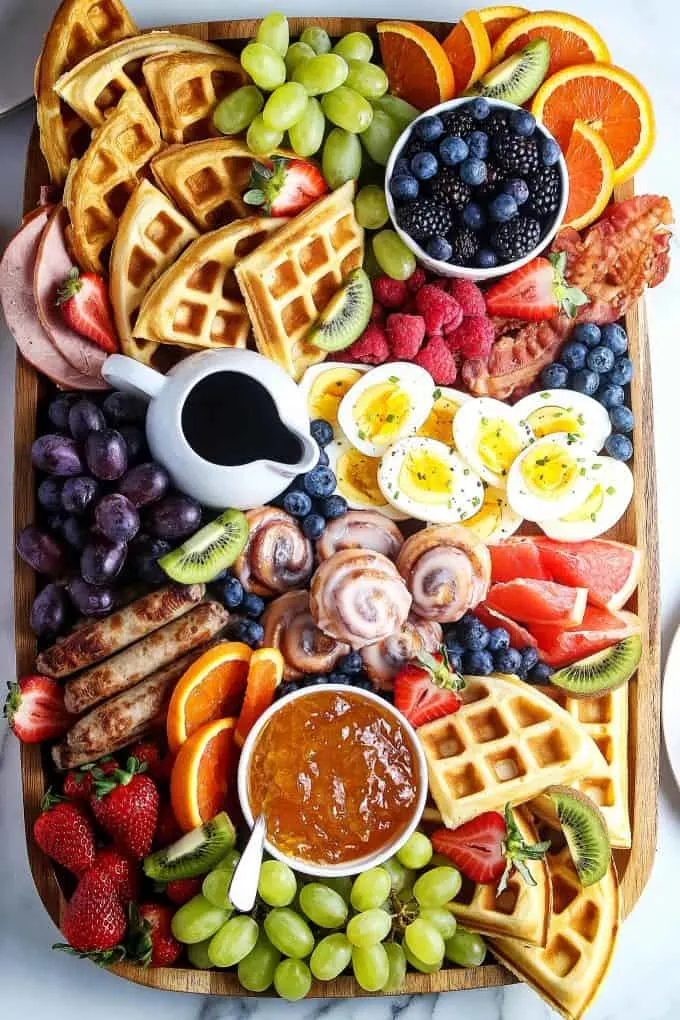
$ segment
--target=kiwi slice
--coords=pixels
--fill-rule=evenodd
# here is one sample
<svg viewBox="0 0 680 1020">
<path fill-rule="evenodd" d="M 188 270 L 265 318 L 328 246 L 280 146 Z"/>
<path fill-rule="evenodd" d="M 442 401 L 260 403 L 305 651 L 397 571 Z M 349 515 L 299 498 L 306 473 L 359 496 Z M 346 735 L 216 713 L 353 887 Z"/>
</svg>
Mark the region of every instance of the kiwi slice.
<svg viewBox="0 0 680 1020">
<path fill-rule="evenodd" d="M 209 582 L 235 561 L 245 546 L 249 531 L 247 519 L 244 513 L 238 510 L 230 509 L 225 511 L 214 521 L 202 528 L 176 549 L 159 559 L 161 567 L 169 577 L 178 582 L 185 584 Z"/>
<path fill-rule="evenodd" d="M 640 635 L 635 634 L 623 639 L 614 645 L 593 654 L 573 664 L 556 671 L 550 678 L 551 683 L 573 696 L 585 698 L 596 696 L 620 686 L 629 680 L 637 668 L 641 657 L 642 643 Z"/>
<path fill-rule="evenodd" d="M 532 801 L 532 808 L 538 816 L 552 825 L 558 823 L 565 838 L 581 884 L 586 887 L 603 879 L 609 865 L 611 848 L 605 819 L 596 804 L 585 794 L 565 786 L 555 785 L 547 788 L 542 795 Z"/>
<path fill-rule="evenodd" d="M 236 832 L 227 812 L 221 812 L 212 819 L 191 831 L 169 846 L 153 853 L 144 859 L 143 868 L 146 875 L 153 880 L 167 881 L 201 876 L 214 868 L 234 845 L 236 840 Z"/>
<path fill-rule="evenodd" d="M 372 308 L 373 297 L 370 280 L 364 269 L 358 268 L 350 273 L 345 283 L 326 306 L 308 335 L 307 340 L 324 351 L 335 352 L 346 348 L 356 341 L 368 324 Z"/>
<path fill-rule="evenodd" d="M 501 100 L 521 106 L 537 91 L 547 74 L 550 58 L 550 49 L 547 40 L 537 38 L 490 70 L 468 89 L 464 95 L 481 95 L 487 98 Z"/>
</svg>

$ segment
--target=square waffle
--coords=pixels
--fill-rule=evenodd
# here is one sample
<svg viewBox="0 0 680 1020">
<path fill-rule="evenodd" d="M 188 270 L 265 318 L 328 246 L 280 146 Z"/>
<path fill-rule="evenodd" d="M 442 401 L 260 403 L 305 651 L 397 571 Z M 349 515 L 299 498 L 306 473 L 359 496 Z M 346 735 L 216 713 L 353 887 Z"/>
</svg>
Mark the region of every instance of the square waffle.
<svg viewBox="0 0 680 1020">
<path fill-rule="evenodd" d="M 573 717 L 543 694 L 517 678 L 506 675 L 466 676 L 466 687 L 459 693 L 464 702 L 459 711 L 421 727 L 417 732 L 427 759 L 431 794 L 446 826 L 455 827 L 485 810 L 502 811 L 506 803 L 514 805 L 524 803 L 553 783 L 570 783 L 602 767 L 600 753 L 590 737 Z"/>
<path fill-rule="evenodd" d="M 138 93 L 132 92 L 127 94 L 103 124 L 93 132 L 92 140 L 84 156 L 72 164 L 65 184 L 64 201 L 71 223 L 70 240 L 77 260 L 82 269 L 102 274 L 108 248 L 116 233 L 121 215 L 138 182 L 139 173 L 161 146 L 160 133 L 156 121 Z"/>
<path fill-rule="evenodd" d="M 354 182 L 350 181 L 328 195 L 316 201 L 236 267 L 236 275 L 249 311 L 258 351 L 279 364 L 298 381 L 308 367 L 323 360 L 325 353 L 319 348 L 305 341 L 312 325 L 352 270 L 361 266 L 363 259 L 363 231 L 356 221 L 353 204 Z"/>
<path fill-rule="evenodd" d="M 225 347 L 245 347 L 250 333 L 250 320 L 234 275 L 234 270 L 239 260 L 265 241 L 268 236 L 281 229 L 285 220 L 267 217 L 250 217 L 200 237 L 188 247 L 174 264 L 157 280 L 144 299 L 133 332 L 134 337 L 169 344 L 204 348 Z"/>
</svg>

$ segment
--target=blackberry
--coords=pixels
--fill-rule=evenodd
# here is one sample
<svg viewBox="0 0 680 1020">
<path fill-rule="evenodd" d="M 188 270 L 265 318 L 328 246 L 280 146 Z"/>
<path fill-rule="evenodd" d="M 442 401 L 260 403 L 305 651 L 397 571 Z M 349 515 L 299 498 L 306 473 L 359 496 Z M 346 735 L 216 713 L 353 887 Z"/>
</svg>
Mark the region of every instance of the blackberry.
<svg viewBox="0 0 680 1020">
<path fill-rule="evenodd" d="M 491 237 L 491 244 L 499 256 L 506 261 L 513 261 L 523 257 L 538 245 L 541 233 L 540 223 L 536 220 L 525 216 L 518 216 L 508 222 L 500 224 L 493 233 Z"/>
<path fill-rule="evenodd" d="M 402 150 L 402 155 L 406 157 L 410 160 L 414 155 L 425 151 L 431 149 L 431 144 L 426 142 L 412 134 L 407 143 L 404 150 Z"/>
<path fill-rule="evenodd" d="M 492 198 L 501 190 L 506 178 L 506 172 L 502 169 L 493 161 L 487 161 L 487 174 L 486 181 L 476 189 L 476 196 Z"/>
<path fill-rule="evenodd" d="M 416 241 L 423 241 L 434 236 L 447 235 L 453 224 L 453 213 L 448 207 L 437 202 L 432 199 L 423 199 L 401 207 L 397 212 L 397 217 L 400 227 Z"/>
<path fill-rule="evenodd" d="M 429 188 L 431 196 L 435 201 L 451 207 L 457 211 L 461 211 L 469 203 L 471 196 L 471 188 L 459 178 L 455 170 L 443 167 L 435 179 L 431 180 Z"/>
<path fill-rule="evenodd" d="M 461 266 L 467 266 L 472 264 L 479 248 L 479 239 L 477 233 L 466 227 L 458 227 L 447 236 L 452 248 L 452 254 L 449 260 L 453 264 Z"/>
<path fill-rule="evenodd" d="M 451 113 L 443 115 L 441 119 L 444 125 L 445 133 L 462 137 L 466 140 L 468 135 L 480 127 L 471 114 L 459 109 Z"/>
<path fill-rule="evenodd" d="M 505 112 L 497 110 L 492 112 L 484 122 L 483 128 L 493 143 L 500 138 L 510 136 L 511 130 L 508 124 Z"/>
<path fill-rule="evenodd" d="M 497 137 L 494 141 L 494 150 L 498 161 L 502 168 L 525 177 L 537 171 L 540 163 L 539 150 L 535 137 L 525 137 L 508 134 L 509 135 Z"/>
<path fill-rule="evenodd" d="M 531 216 L 539 219 L 555 213 L 560 203 L 561 185 L 559 172 L 555 166 L 540 167 L 536 172 L 531 174 L 527 181 L 529 188 L 529 198 L 524 210 Z"/>
</svg>

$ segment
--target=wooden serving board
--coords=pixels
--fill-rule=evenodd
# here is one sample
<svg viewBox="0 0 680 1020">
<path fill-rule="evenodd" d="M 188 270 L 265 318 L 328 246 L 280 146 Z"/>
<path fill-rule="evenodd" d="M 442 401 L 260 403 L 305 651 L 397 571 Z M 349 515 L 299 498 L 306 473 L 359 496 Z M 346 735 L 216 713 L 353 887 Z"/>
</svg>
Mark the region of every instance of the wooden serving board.
<svg viewBox="0 0 680 1020">
<path fill-rule="evenodd" d="M 609 536 L 641 547 L 646 565 L 632 607 L 640 615 L 644 645 L 638 673 L 629 684 L 630 706 L 629 737 L 629 801 L 632 829 L 632 848 L 614 852 L 621 888 L 622 917 L 626 917 L 637 901 L 649 877 L 655 853 L 660 726 L 660 681 L 659 582 L 653 416 L 649 347 L 644 305 L 642 301 L 625 318 L 631 355 L 636 368 L 632 386 L 632 407 L 635 417 L 634 498 L 626 514 Z M 44 384 L 37 372 L 17 353 L 15 391 L 15 461 L 14 484 L 15 531 L 34 521 L 35 481 L 30 466 L 30 448 L 35 437 Z M 66 901 L 53 866 L 33 841 L 32 829 L 50 778 L 48 758 L 38 745 L 21 744 L 21 760 L 25 826 L 29 861 L 37 890 L 54 923 L 59 925 Z M 227 996 L 248 996 L 234 973 L 180 968 L 143 968 L 123 963 L 110 968 L 119 975 L 137 983 L 165 990 Z M 503 985 L 516 981 L 501 965 L 488 963 L 476 969 L 448 968 L 431 975 L 408 973 L 403 990 L 407 995 Z M 15 560 L 15 634 L 17 675 L 33 671 L 36 643 L 28 622 L 35 589 L 34 572 L 16 555 Z M 173 26 L 174 30 L 207 40 L 220 41 L 237 52 L 256 32 L 258 20 L 240 20 Z M 36 128 L 29 143 L 25 175 L 24 212 L 32 210 L 38 201 L 40 186 L 48 183 L 47 170 L 39 148 Z M 333 38 L 355 30 L 375 34 L 376 18 L 290 18 L 291 34 L 296 36 L 309 24 L 321 24 Z M 311 994 L 320 997 L 354 997 L 365 994 L 350 976 L 327 983 L 315 983 Z M 443 38 L 452 26 L 447 22 L 421 22 L 438 37 Z M 630 181 L 614 194 L 618 200 L 634 194 Z"/>
</svg>

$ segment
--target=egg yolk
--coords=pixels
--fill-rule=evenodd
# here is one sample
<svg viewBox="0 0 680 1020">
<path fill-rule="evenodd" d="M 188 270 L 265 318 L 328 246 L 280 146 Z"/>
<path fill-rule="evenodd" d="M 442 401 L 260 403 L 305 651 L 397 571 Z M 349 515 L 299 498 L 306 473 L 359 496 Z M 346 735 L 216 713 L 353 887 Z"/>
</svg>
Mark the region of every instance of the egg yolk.
<svg viewBox="0 0 680 1020">
<path fill-rule="evenodd" d="M 565 448 L 554 443 L 535 443 L 521 464 L 521 474 L 530 492 L 543 499 L 558 499 L 570 491 L 580 470 L 578 463 Z"/>
<path fill-rule="evenodd" d="M 560 520 L 574 522 L 588 520 L 595 521 L 597 516 L 603 505 L 605 493 L 601 485 L 597 483 L 584 502 L 572 512 L 563 516 Z"/>
<path fill-rule="evenodd" d="M 489 470 L 502 477 L 506 476 L 513 462 L 521 451 L 523 447 L 517 432 L 506 420 L 499 418 L 485 418 L 480 420 L 477 436 L 477 452 L 482 462 Z"/>
<path fill-rule="evenodd" d="M 584 435 L 585 418 L 573 408 L 567 408 L 554 405 L 550 406 L 546 405 L 537 409 L 526 417 L 526 421 L 536 436 L 540 438 L 556 433 L 568 432 L 580 437 Z"/>
<path fill-rule="evenodd" d="M 407 392 L 398 385 L 398 381 L 395 377 L 382 383 L 370 386 L 361 394 L 354 405 L 353 416 L 357 426 L 357 434 L 360 439 L 368 439 L 381 444 L 389 444 L 392 438 L 398 433 L 411 410 L 411 402 Z"/>
<path fill-rule="evenodd" d="M 369 457 L 353 448 L 339 456 L 336 467 L 338 490 L 350 503 L 358 503 L 379 506 L 384 506 L 386 501 L 380 490 L 377 479 L 379 459 Z"/>
<path fill-rule="evenodd" d="M 323 418 L 332 425 L 336 425 L 339 404 L 352 385 L 361 378 L 361 373 L 355 369 L 347 368 L 336 368 L 319 374 L 310 388 L 308 399 L 308 411 L 311 419 Z"/>
<path fill-rule="evenodd" d="M 416 434 L 416 435 L 440 441 L 449 446 L 453 446 L 453 420 L 461 405 L 445 396 L 441 396 L 436 400 L 428 417 Z"/>
<path fill-rule="evenodd" d="M 448 463 L 424 450 L 417 450 L 408 453 L 400 469 L 398 482 L 403 493 L 422 504 L 441 504 L 450 501 L 454 487 L 454 470 Z"/>
<path fill-rule="evenodd" d="M 473 516 L 461 522 L 462 526 L 471 528 L 483 540 L 492 536 L 500 526 L 502 522 L 502 501 L 500 497 L 490 494 L 486 491 L 482 505 L 478 512 Z"/>
</svg>

